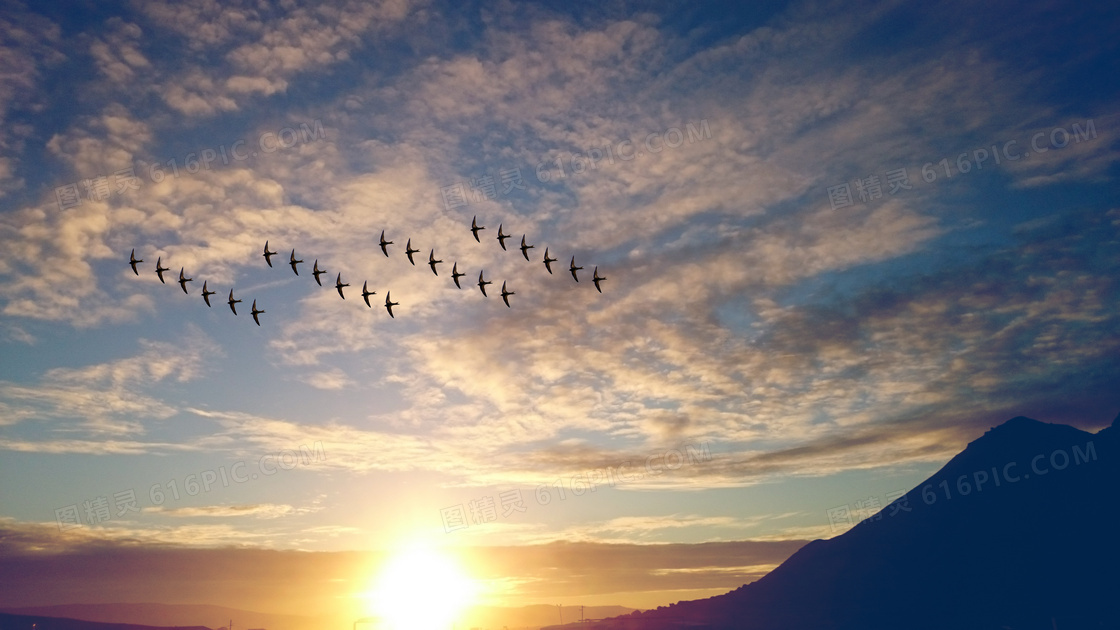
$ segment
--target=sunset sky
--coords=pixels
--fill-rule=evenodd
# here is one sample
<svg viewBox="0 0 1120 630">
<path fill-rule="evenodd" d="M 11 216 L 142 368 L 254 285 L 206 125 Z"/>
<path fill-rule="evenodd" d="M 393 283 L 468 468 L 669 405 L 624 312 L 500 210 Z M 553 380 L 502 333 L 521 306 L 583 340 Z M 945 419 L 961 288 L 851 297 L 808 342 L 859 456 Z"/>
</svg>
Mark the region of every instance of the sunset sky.
<svg viewBox="0 0 1120 630">
<path fill-rule="evenodd" d="M 477 603 L 653 606 L 721 593 L 762 575 L 808 540 L 832 537 L 924 478 L 987 429 L 1019 414 L 1096 431 L 1119 412 L 1120 191 L 1120 11 L 1112 3 L 832 2 L 711 3 L 350 1 L 228 2 L 0 3 L 0 583 L 0 605 L 133 601 L 217 604 L 296 614 L 342 607 L 358 615 L 379 566 L 409 545 L 442 550 L 480 585 Z M 219 589 L 216 568 L 249 586 Z"/>
</svg>

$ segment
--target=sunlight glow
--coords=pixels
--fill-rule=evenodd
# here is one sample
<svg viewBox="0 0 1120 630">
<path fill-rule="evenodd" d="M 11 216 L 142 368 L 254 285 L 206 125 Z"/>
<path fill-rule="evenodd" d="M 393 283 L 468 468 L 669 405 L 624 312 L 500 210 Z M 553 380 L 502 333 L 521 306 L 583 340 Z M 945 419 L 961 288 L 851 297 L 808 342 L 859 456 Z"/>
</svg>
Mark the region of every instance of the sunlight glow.
<svg viewBox="0 0 1120 630">
<path fill-rule="evenodd" d="M 382 568 L 369 599 L 374 612 L 381 620 L 381 628 L 388 630 L 446 630 L 451 628 L 477 594 L 478 586 L 452 558 L 432 548 L 416 545 L 404 549 L 393 556 Z"/>
</svg>

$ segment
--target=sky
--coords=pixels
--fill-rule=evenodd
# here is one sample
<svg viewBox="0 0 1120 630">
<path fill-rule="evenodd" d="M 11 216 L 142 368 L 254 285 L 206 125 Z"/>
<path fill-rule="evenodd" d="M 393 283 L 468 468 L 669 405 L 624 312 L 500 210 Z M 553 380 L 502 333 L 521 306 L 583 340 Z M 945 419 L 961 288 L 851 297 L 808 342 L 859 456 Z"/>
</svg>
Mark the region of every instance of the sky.
<svg viewBox="0 0 1120 630">
<path fill-rule="evenodd" d="M 133 601 L 217 604 L 295 614 L 341 607 L 360 613 L 369 576 L 397 549 L 423 544 L 462 559 L 487 603 L 653 606 L 725 592 L 764 574 L 809 540 L 833 537 L 911 488 L 988 429 L 1018 414 L 1096 431 L 1120 412 L 1119 196 L 1120 10 L 1112 3 L 709 2 L 190 1 L 4 3 L 0 3 L 0 579 L 10 586 L 0 605 Z M 167 576 L 213 570 L 221 558 L 244 589 L 182 584 Z"/>
</svg>

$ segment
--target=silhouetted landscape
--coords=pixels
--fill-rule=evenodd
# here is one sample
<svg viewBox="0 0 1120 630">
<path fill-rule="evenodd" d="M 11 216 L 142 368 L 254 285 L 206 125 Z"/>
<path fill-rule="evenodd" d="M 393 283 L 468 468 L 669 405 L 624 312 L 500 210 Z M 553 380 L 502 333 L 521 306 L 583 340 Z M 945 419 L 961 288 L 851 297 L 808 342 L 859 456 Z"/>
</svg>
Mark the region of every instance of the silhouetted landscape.
<svg viewBox="0 0 1120 630">
<path fill-rule="evenodd" d="M 908 511 L 901 508 L 902 498 L 835 539 L 812 541 L 766 577 L 727 594 L 703 600 L 688 601 L 600 623 L 584 624 L 589 630 L 658 630 L 674 628 L 819 630 L 923 628 L 1045 630 L 1068 628 L 1116 628 L 1120 622 L 1118 526 L 1120 479 L 1117 457 L 1118 416 L 1111 426 L 1095 434 L 1018 416 L 987 432 L 906 496 Z"/>
</svg>

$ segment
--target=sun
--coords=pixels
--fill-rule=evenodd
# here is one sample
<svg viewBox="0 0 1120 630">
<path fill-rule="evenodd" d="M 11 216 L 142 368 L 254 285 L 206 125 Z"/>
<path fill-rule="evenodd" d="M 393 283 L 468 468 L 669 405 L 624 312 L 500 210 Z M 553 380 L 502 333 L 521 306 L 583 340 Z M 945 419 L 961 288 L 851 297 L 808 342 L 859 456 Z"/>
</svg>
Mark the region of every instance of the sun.
<svg viewBox="0 0 1120 630">
<path fill-rule="evenodd" d="M 476 596 L 478 590 L 477 585 L 452 558 L 432 548 L 420 545 L 412 545 L 394 554 L 382 568 L 369 595 L 369 603 L 382 624 L 378 627 L 388 630 L 449 630 Z"/>
</svg>

